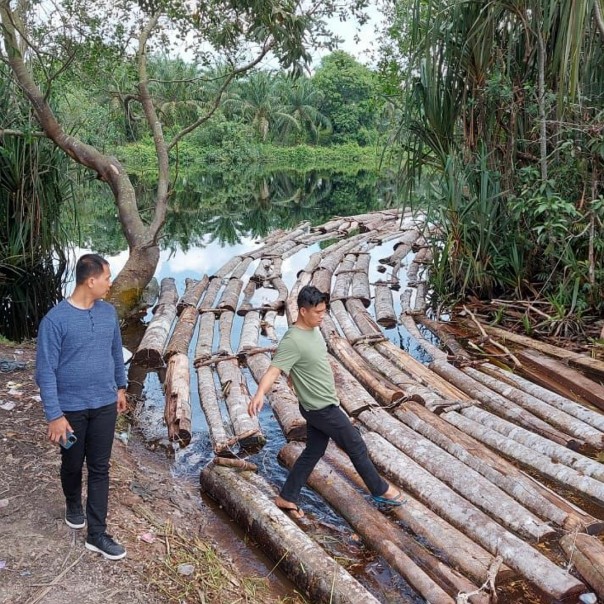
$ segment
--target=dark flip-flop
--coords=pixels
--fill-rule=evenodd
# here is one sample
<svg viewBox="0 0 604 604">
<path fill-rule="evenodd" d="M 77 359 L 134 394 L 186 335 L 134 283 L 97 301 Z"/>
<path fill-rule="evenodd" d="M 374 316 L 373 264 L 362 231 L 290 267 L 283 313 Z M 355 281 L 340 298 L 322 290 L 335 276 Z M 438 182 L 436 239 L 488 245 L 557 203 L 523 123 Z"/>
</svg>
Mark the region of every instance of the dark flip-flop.
<svg viewBox="0 0 604 604">
<path fill-rule="evenodd" d="M 395 507 L 400 506 L 406 503 L 406 499 L 403 498 L 403 494 L 399 491 L 397 495 L 392 498 L 388 498 L 381 496 L 372 496 L 372 498 L 376 503 Z"/>
</svg>

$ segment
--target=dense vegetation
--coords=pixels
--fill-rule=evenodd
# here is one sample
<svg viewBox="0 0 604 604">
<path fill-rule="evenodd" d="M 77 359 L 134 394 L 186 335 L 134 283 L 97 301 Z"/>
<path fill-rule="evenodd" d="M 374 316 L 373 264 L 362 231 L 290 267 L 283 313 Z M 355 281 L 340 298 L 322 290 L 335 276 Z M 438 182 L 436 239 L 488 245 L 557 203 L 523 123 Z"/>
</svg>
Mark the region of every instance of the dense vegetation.
<svg viewBox="0 0 604 604">
<path fill-rule="evenodd" d="M 415 0 L 395 4 L 389 16 L 390 25 L 384 46 L 382 69 L 390 78 L 393 100 L 398 103 L 401 118 L 392 147 L 402 149 L 401 173 L 405 190 L 418 205 L 429 208 L 431 217 L 442 229 L 434 239 L 435 265 L 432 281 L 438 305 L 473 296 L 485 300 L 501 297 L 532 300 L 525 314 L 517 313 L 528 332 L 534 328 L 565 335 L 582 329 L 595 314 L 604 311 L 604 241 L 601 236 L 604 218 L 604 25 L 601 0 L 562 1 L 550 0 L 497 1 Z"/>
</svg>

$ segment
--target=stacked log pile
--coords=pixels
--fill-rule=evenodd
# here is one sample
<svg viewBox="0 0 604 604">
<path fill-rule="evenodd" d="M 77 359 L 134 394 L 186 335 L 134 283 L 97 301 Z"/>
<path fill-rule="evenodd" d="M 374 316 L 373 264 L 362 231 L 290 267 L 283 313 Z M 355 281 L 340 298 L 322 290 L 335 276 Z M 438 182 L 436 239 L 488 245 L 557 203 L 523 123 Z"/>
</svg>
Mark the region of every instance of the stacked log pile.
<svg viewBox="0 0 604 604">
<path fill-rule="evenodd" d="M 604 449 L 604 415 L 590 405 L 604 404 L 602 386 L 591 378 L 604 378 L 604 367 L 582 356 L 540 348 L 537 355 L 526 341 L 514 341 L 514 373 L 498 367 L 509 340 L 497 346 L 497 365 L 482 358 L 480 362 L 443 325 L 426 317 L 428 289 L 425 277 L 431 257 L 420 228 L 411 215 L 390 211 L 333 220 L 313 230 L 306 224 L 289 233 L 276 233 L 260 248 L 231 260 L 215 274 L 189 286 L 201 292 L 196 301 L 183 305 L 169 345 L 154 346 L 170 364 L 188 353 L 196 321 L 199 326 L 194 358 L 200 400 L 216 455 L 236 455 L 235 446 L 250 450 L 262 445 L 264 438 L 258 422 L 246 415 L 250 378 L 259 381 L 268 366 L 276 338 L 274 321 L 283 312 L 291 324 L 297 318 L 296 295 L 302 286 L 310 283 L 332 295 L 331 311 L 321 325 L 342 405 L 363 432 L 372 458 L 381 473 L 404 491 L 407 503 L 393 512 L 405 532 L 364 501 L 359 477 L 336 449 L 330 451 L 308 482 L 417 593 L 430 602 L 491 602 L 495 589 L 521 577 L 549 600 L 575 597 L 592 589 L 601 596 L 604 550 L 595 536 L 604 530 L 604 470 L 594 457 Z M 310 548 L 266 497 L 257 496 L 258 479 L 225 467 L 209 466 L 202 472 L 202 486 L 279 559 L 284 553 Z M 267 399 L 288 441 L 280 455 L 285 466 L 295 463 L 306 426 L 297 408 L 297 400 L 283 377 L 278 379 Z M 283 260 L 316 242 L 329 239 L 337 242 L 312 255 L 289 292 L 281 274 Z M 309 594 L 321 583 L 319 568 L 302 578 L 297 568 L 306 561 L 288 555 L 279 563 Z M 394 343 L 393 327 L 402 326 L 429 361 L 422 364 Z M 342 573 L 340 601 L 371 601 Z M 393 269 L 388 277 L 371 284 L 374 251 L 382 255 L 380 263 Z M 408 262 L 410 269 L 397 311 L 393 294 L 404 280 L 399 270 Z M 577 570 L 571 575 L 555 552 L 557 543 Z M 270 537 L 272 524 L 280 526 L 275 540 L 291 540 L 284 546 Z M 243 317 L 240 333 L 233 333 L 236 316 Z M 324 601 L 324 592 L 318 586 L 315 601 Z M 502 333 L 486 332 L 495 341 Z"/>
</svg>

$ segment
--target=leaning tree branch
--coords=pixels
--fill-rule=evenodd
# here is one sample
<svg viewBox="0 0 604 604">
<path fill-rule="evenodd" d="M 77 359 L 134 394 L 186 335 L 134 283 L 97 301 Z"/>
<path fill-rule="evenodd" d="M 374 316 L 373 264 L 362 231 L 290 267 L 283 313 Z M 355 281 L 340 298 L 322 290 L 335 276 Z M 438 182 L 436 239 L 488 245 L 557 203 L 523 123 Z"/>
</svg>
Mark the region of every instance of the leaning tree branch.
<svg viewBox="0 0 604 604">
<path fill-rule="evenodd" d="M 261 62 L 268 53 L 275 45 L 275 40 L 268 41 L 267 39 L 259 55 L 254 59 L 248 63 L 232 71 L 226 78 L 215 97 L 208 112 L 191 124 L 180 131 L 172 140 L 168 146 L 168 151 L 178 144 L 178 142 L 188 134 L 196 129 L 211 118 L 220 105 L 223 94 L 234 78 L 248 71 Z"/>
</svg>

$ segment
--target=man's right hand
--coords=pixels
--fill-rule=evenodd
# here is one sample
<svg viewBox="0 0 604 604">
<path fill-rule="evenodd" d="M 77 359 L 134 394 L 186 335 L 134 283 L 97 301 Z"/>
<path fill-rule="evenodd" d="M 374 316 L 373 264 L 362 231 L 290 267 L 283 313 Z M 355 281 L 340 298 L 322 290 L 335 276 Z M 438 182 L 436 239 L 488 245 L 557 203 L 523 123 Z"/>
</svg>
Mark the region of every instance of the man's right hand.
<svg viewBox="0 0 604 604">
<path fill-rule="evenodd" d="M 50 441 L 59 444 L 67 441 L 67 434 L 73 431 L 67 419 L 63 416 L 49 422 L 48 427 L 47 434 Z"/>
<path fill-rule="evenodd" d="M 258 414 L 262 407 L 264 403 L 264 396 L 257 392 L 250 400 L 248 407 L 248 412 L 249 416 L 254 417 Z"/>
</svg>

